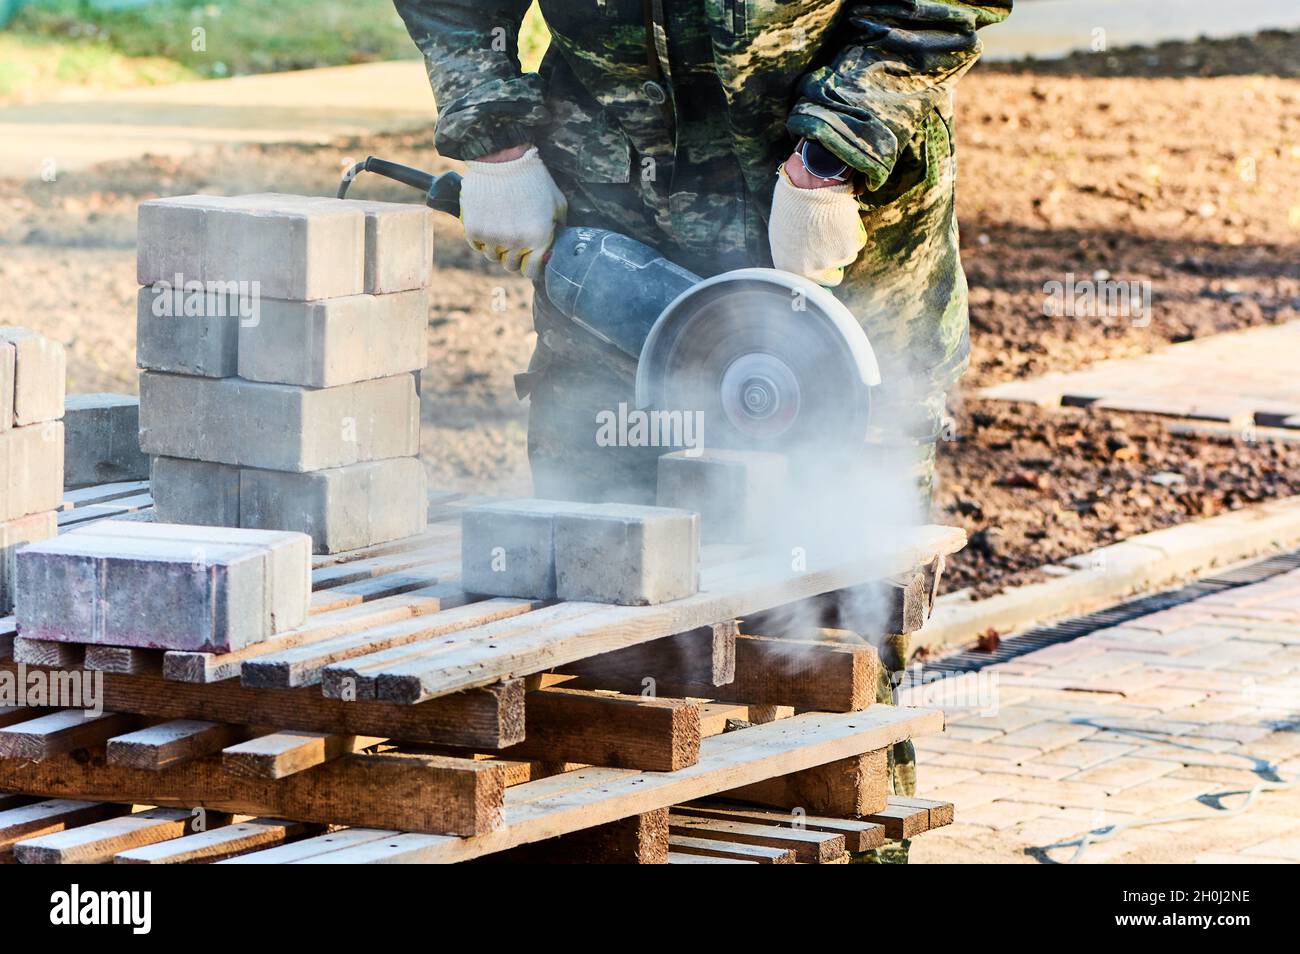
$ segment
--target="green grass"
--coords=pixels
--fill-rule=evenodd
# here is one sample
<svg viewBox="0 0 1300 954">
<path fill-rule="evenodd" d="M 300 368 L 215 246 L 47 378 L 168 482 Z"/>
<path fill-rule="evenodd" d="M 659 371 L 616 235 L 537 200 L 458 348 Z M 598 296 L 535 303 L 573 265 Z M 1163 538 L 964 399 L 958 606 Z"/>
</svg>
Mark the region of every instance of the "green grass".
<svg viewBox="0 0 1300 954">
<path fill-rule="evenodd" d="M 416 57 L 418 53 L 390 0 L 220 0 L 202 5 L 182 0 L 124 9 L 94 9 L 74 0 L 41 0 L 40 5 L 25 7 L 11 24 L 11 33 L 79 43 L 92 39 L 125 56 L 169 59 L 198 76 L 217 77 Z M 526 21 L 521 45 L 526 66 L 534 69 L 549 38 L 535 6 Z"/>
</svg>

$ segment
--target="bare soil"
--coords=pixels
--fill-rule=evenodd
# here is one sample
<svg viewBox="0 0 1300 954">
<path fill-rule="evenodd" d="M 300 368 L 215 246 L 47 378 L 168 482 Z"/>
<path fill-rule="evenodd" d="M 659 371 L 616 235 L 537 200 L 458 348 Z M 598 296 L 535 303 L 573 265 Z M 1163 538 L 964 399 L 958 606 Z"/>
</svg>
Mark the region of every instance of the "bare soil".
<svg viewBox="0 0 1300 954">
<path fill-rule="evenodd" d="M 1144 531 L 1300 491 L 1300 445 L 1222 442 L 1173 436 L 1159 420 L 1076 410 L 1052 411 L 981 401 L 976 387 L 1134 354 L 1216 332 L 1292 320 L 1300 315 L 1300 82 L 1276 77 L 1162 78 L 1021 75 L 980 68 L 959 88 L 960 211 L 964 254 L 972 285 L 973 367 L 955 404 L 956 438 L 944 448 L 935 518 L 966 527 L 973 543 L 951 566 L 950 587 L 971 587 L 980 595 L 1033 578 L 1032 568 Z M 185 161 L 157 158 L 105 165 L 54 181 L 0 182 L 0 323 L 31 326 L 66 342 L 72 391 L 134 391 L 134 209 L 143 198 L 182 193 L 277 191 L 331 194 L 344 161 L 372 152 L 430 168 L 442 165 L 426 132 L 317 146 L 261 146 L 222 149 Z M 525 444 L 527 405 L 516 401 L 511 375 L 524 367 L 532 347 L 529 284 L 476 260 L 450 221 L 439 224 L 438 271 L 431 308 L 429 362 L 424 377 L 424 453 L 435 486 L 484 492 L 523 492 L 528 486 Z M 1152 282 L 1155 316 L 1144 328 L 1125 318 L 1047 318 L 1043 284 L 1070 274 Z M 402 188 L 373 182 L 355 185 L 356 195 L 409 200 Z"/>
</svg>

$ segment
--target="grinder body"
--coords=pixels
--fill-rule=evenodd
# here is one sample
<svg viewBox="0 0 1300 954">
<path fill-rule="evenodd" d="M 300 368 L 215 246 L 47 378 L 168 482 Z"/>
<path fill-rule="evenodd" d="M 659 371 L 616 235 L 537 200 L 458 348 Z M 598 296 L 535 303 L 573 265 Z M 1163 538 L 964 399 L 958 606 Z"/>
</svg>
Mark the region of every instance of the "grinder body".
<svg viewBox="0 0 1300 954">
<path fill-rule="evenodd" d="M 610 230 L 576 226 L 559 228 L 545 260 L 542 288 L 554 314 L 538 332 L 548 346 L 606 363 L 636 379 L 637 403 L 641 408 L 700 412 L 711 424 L 709 446 L 796 452 L 802 447 L 823 452 L 829 443 L 860 444 L 869 424 L 871 390 L 881 379 L 867 336 L 845 306 L 825 289 L 801 277 L 771 269 L 743 269 L 705 279 L 675 264 L 647 244 Z M 425 190 L 427 206 L 459 217 L 460 176 L 452 171 L 438 176 L 372 157 L 348 170 L 338 192 L 341 199 L 358 171 L 372 171 Z"/>
</svg>

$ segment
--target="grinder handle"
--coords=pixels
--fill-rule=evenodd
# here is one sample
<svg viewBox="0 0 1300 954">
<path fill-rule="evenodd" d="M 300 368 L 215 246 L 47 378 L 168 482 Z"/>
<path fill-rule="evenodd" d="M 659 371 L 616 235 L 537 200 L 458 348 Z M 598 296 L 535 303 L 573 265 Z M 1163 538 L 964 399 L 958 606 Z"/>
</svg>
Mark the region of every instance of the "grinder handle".
<svg viewBox="0 0 1300 954">
<path fill-rule="evenodd" d="M 439 175 L 371 155 L 365 160 L 352 166 L 344 173 L 337 192 L 337 198 L 344 198 L 352 181 L 360 172 L 369 171 L 424 191 L 426 205 L 433 209 L 460 218 L 460 194 L 462 177 L 457 172 L 451 171 Z"/>
</svg>

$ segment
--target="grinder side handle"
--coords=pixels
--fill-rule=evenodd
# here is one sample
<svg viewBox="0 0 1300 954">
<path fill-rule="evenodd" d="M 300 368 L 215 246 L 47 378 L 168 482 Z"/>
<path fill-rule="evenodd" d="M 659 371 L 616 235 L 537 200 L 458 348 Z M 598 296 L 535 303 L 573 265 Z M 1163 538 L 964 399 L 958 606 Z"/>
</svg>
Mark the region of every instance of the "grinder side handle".
<svg viewBox="0 0 1300 954">
<path fill-rule="evenodd" d="M 365 160 L 350 167 L 343 175 L 337 193 L 337 198 L 345 198 L 352 180 L 363 171 L 372 172 L 424 191 L 426 205 L 435 210 L 460 218 L 460 196 L 462 180 L 461 174 L 451 171 L 439 175 L 371 155 Z"/>
</svg>

